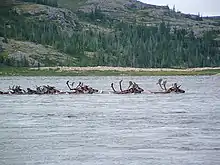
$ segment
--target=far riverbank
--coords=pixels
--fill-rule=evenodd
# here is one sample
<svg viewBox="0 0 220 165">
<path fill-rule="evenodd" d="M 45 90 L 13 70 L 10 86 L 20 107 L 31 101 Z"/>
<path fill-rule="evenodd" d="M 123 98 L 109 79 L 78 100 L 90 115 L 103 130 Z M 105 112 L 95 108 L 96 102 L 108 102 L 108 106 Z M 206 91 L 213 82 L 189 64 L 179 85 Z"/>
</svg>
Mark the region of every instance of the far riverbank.
<svg viewBox="0 0 220 165">
<path fill-rule="evenodd" d="M 213 75 L 220 74 L 220 67 L 215 67 L 193 68 L 180 69 L 166 68 L 141 68 L 119 67 L 115 67 L 99 66 L 97 67 L 46 67 L 34 68 L 30 68 L 18 67 L 20 68 L 10 67 L 0 68 L 0 76 L 168 76 L 189 75 Z"/>
</svg>

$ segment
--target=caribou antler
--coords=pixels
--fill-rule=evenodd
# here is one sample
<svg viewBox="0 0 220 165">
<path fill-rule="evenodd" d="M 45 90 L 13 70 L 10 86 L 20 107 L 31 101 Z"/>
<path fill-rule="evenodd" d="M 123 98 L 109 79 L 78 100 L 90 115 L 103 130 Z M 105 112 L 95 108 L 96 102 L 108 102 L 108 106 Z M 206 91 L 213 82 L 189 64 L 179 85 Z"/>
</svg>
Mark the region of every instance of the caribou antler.
<svg viewBox="0 0 220 165">
<path fill-rule="evenodd" d="M 178 89 L 182 86 L 181 85 L 177 86 L 177 83 L 174 83 L 173 86 L 174 88 Z"/>
<path fill-rule="evenodd" d="M 114 87 L 113 83 L 111 83 L 111 87 L 114 92 L 116 92 L 116 91 Z"/>
<path fill-rule="evenodd" d="M 133 83 L 133 87 L 136 88 L 138 87 L 138 83 L 137 85 L 134 81 Z"/>
<path fill-rule="evenodd" d="M 156 84 L 161 84 L 163 80 L 161 77 Z"/>
<path fill-rule="evenodd" d="M 129 89 L 133 84 L 133 82 L 131 81 L 129 81 L 129 85 L 127 89 Z"/>
<path fill-rule="evenodd" d="M 72 88 L 71 88 L 69 84 L 69 79 L 66 83 L 69 89 L 72 90 L 74 89 Z"/>
<path fill-rule="evenodd" d="M 82 87 L 83 83 L 82 82 L 78 82 L 80 83 L 75 87 L 77 88 Z"/>
<path fill-rule="evenodd" d="M 166 85 L 167 81 L 165 81 L 167 80 L 163 81 L 161 85 L 163 85 L 165 91 L 167 91 Z"/>
<path fill-rule="evenodd" d="M 173 88 L 177 90 L 178 91 L 181 86 L 182 85 L 177 86 L 177 83 L 174 83 L 173 86 Z"/>
<path fill-rule="evenodd" d="M 120 91 L 122 91 L 122 85 L 121 85 L 123 80 L 120 80 L 119 83 Z"/>
<path fill-rule="evenodd" d="M 162 83 L 163 79 L 161 77 L 156 84 L 160 84 L 159 85 L 162 90 L 164 90 L 161 83 Z"/>
<path fill-rule="evenodd" d="M 78 82 L 80 83 L 74 88 L 73 86 L 75 82 L 74 81 L 71 85 L 73 88 L 70 87 L 69 81 L 66 82 L 66 83 L 69 89 L 72 90 L 79 90 L 82 86 L 83 88 L 83 83 L 82 82 Z"/>
<path fill-rule="evenodd" d="M 72 86 L 76 83 L 74 82 L 72 82 L 71 86 L 74 87 Z"/>
</svg>

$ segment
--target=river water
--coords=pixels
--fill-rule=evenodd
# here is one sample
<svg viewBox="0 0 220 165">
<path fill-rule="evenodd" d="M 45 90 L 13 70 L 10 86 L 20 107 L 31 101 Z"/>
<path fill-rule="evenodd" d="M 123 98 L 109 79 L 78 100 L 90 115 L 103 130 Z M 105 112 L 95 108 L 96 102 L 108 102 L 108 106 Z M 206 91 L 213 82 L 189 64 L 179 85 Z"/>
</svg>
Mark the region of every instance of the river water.
<svg viewBox="0 0 220 165">
<path fill-rule="evenodd" d="M 159 91 L 159 87 L 155 84 L 160 77 L 0 77 L 0 90 L 7 90 L 9 85 L 20 85 L 23 87 L 35 88 L 35 85 L 53 85 L 64 91 L 69 91 L 64 82 L 68 80 L 77 82 L 81 81 L 95 88 L 105 91 L 104 94 L 80 95 L 46 95 L 16 96 L 0 95 L 0 164 L 3 165 L 77 165 L 83 164 L 88 165 L 126 165 L 130 164 L 137 165 L 155 164 L 164 165 L 215 165 L 220 164 L 220 76 L 172 76 L 163 78 L 167 78 L 168 84 L 175 82 L 182 85 L 182 89 L 186 90 L 186 94 L 151 94 L 146 90 Z M 147 91 L 142 94 L 117 95 L 109 93 L 111 81 L 115 83 L 115 87 L 118 88 L 118 80 L 123 79 L 123 88 L 127 87 L 129 80 L 133 80 Z"/>
</svg>

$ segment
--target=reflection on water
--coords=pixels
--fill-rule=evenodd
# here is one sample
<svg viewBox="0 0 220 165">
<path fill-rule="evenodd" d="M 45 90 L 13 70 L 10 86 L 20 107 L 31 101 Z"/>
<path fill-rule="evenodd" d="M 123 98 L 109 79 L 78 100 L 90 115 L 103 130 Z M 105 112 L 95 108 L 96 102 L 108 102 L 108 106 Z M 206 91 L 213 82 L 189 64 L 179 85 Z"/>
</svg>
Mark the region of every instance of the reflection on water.
<svg viewBox="0 0 220 165">
<path fill-rule="evenodd" d="M 76 81 L 81 81 L 103 91 L 111 91 L 110 85 L 112 81 L 116 83 L 123 78 L 123 86 L 126 87 L 129 80 L 135 81 L 147 91 L 143 94 L 116 95 L 111 94 L 75 95 L 48 95 L 14 96 L 0 95 L 0 164 L 13 165 L 36 164 L 70 165 L 85 164 L 92 165 L 105 164 L 109 165 L 116 164 L 144 164 L 164 164 L 162 165 L 178 164 L 191 165 L 196 164 L 213 165 L 220 164 L 220 104 L 219 100 L 220 88 L 220 77 L 216 76 L 195 76 L 183 77 L 166 77 L 169 83 L 175 82 L 182 84 L 182 88 L 187 92 L 184 94 L 174 94 L 160 95 L 149 94 L 147 90 L 156 91 L 160 89 L 155 84 L 159 77 L 0 77 L 0 90 L 7 89 L 9 85 L 20 85 L 25 88 L 29 87 L 33 88 L 37 85 L 53 85 L 62 90 L 69 91 L 65 83 L 67 80 Z"/>
</svg>

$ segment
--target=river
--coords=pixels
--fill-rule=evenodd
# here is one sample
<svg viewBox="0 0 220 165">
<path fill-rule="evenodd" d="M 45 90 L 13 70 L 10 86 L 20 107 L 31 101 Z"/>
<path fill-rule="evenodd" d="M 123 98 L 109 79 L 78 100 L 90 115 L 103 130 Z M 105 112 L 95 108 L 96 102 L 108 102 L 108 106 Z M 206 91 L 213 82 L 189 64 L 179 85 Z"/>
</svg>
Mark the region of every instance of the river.
<svg viewBox="0 0 220 165">
<path fill-rule="evenodd" d="M 178 165 L 215 165 L 220 164 L 220 76 L 170 76 L 165 77 L 169 84 L 176 82 L 183 85 L 180 87 L 187 92 L 183 94 L 151 94 L 146 90 L 159 91 L 159 87 L 155 84 L 160 77 L 117 77 L 108 77 L 0 77 L 0 90 L 7 90 L 8 86 L 19 85 L 25 88 L 35 88 L 35 85 L 54 85 L 58 89 L 69 91 L 65 83 L 68 80 L 77 82 L 81 81 L 95 88 L 105 91 L 104 94 L 80 95 L 32 95 L 28 96 L 8 95 L 0 95 L 0 165 L 79 165 L 83 164 L 88 165 L 143 165 L 150 164 L 169 165 L 173 164 Z M 107 93 L 111 91 L 110 85 L 113 81 L 117 89 L 119 79 L 123 79 L 123 87 L 126 88 L 129 80 L 133 80 L 147 91 L 142 94 L 137 94 L 119 95 Z"/>
</svg>

